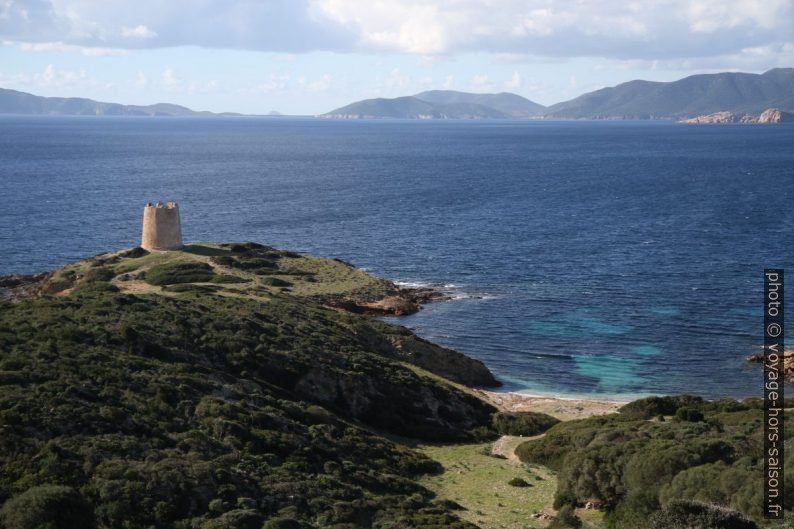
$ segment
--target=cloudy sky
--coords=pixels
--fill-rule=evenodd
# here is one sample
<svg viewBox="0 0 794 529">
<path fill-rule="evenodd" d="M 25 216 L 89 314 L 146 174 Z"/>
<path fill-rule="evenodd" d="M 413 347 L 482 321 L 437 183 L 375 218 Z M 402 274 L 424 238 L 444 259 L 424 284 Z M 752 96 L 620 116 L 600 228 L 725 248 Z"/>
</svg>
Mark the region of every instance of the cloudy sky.
<svg viewBox="0 0 794 529">
<path fill-rule="evenodd" d="M 218 0 L 0 0 L 0 86 L 50 96 L 83 96 L 106 101 L 140 104 L 168 101 L 206 110 L 265 113 L 273 109 L 290 114 L 317 114 L 362 98 L 407 95 L 431 88 L 482 92 L 511 91 L 543 104 L 551 104 L 599 88 L 634 79 L 673 80 L 690 74 L 723 71 L 762 72 L 772 67 L 794 67 L 794 0 Z"/>
</svg>

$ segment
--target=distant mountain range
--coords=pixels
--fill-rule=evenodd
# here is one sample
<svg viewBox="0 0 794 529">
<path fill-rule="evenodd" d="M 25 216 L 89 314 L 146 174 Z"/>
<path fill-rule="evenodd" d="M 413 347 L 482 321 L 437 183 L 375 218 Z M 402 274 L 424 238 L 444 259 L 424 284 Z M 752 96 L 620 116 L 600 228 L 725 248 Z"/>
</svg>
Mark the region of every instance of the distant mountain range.
<svg viewBox="0 0 794 529">
<path fill-rule="evenodd" d="M 389 99 L 383 98 L 362 100 L 326 113 L 321 117 L 355 119 L 370 118 L 431 119 L 671 119 L 680 120 L 720 113 L 759 115 L 766 109 L 794 112 L 794 68 L 776 68 L 761 74 L 737 73 L 731 72 L 690 76 L 674 82 L 632 81 L 587 93 L 573 99 L 546 107 L 514 93 L 481 94 L 444 90 L 425 91 L 415 95 Z M 23 92 L 0 88 L 0 114 L 85 115 L 110 116 L 238 116 L 242 114 L 201 112 L 174 104 L 162 103 L 145 106 L 100 102 L 83 98 L 42 97 Z"/>
<path fill-rule="evenodd" d="M 430 91 L 410 96 L 391 99 L 369 99 L 353 103 L 322 115 L 331 118 L 489 119 L 682 119 L 718 112 L 759 114 L 769 107 L 794 112 L 794 68 L 771 69 L 764 74 L 726 73 L 695 75 L 673 82 L 633 81 L 587 93 L 573 99 L 545 107 L 513 93 L 478 94 L 450 91 Z"/>
<path fill-rule="evenodd" d="M 185 107 L 173 104 L 161 103 L 146 106 L 126 105 L 94 101 L 90 99 L 79 98 L 43 97 L 23 92 L 6 89 L 0 89 L 0 114 L 55 115 L 85 115 L 108 116 L 184 116 L 241 115 L 230 113 L 216 114 L 205 111 L 195 111 Z"/>
</svg>

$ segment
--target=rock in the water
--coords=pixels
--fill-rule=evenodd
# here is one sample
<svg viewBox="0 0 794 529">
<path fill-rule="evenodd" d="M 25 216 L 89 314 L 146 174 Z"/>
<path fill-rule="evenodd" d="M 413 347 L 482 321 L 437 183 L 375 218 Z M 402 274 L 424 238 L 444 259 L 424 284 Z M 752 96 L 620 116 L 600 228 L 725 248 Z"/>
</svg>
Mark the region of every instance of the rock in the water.
<svg viewBox="0 0 794 529">
<path fill-rule="evenodd" d="M 783 377 L 785 382 L 790 384 L 794 383 L 794 350 L 786 350 L 783 354 L 784 365 L 783 372 Z M 758 353 L 749 356 L 745 359 L 749 362 L 754 363 L 764 363 L 764 353 Z"/>
</svg>

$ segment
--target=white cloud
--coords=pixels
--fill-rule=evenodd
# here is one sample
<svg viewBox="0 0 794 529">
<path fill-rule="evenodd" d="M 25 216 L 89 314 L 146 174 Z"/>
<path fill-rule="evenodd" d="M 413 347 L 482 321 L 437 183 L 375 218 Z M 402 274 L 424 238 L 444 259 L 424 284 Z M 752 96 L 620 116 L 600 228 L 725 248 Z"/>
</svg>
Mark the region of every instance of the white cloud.
<svg viewBox="0 0 794 529">
<path fill-rule="evenodd" d="M 6 87 L 14 87 L 22 89 L 35 91 L 42 90 L 46 91 L 51 89 L 56 90 L 77 88 L 82 89 L 92 88 L 97 85 L 96 80 L 91 77 L 84 69 L 74 70 L 65 70 L 57 68 L 54 64 L 49 64 L 41 71 L 32 73 L 17 73 L 12 75 L 0 74 L 0 84 Z"/>
<path fill-rule="evenodd" d="M 129 38 L 146 39 L 150 39 L 156 37 L 157 33 L 146 26 L 141 24 L 134 27 L 123 27 L 121 32 L 123 37 Z"/>
<path fill-rule="evenodd" d="M 281 73 L 275 73 L 269 75 L 265 81 L 254 86 L 251 91 L 255 93 L 259 93 L 271 95 L 284 93 L 288 87 L 291 78 L 291 74 Z"/>
<path fill-rule="evenodd" d="M 302 90 L 312 93 L 319 93 L 324 92 L 330 89 L 332 85 L 333 79 L 331 75 L 325 74 L 319 79 L 312 81 L 307 81 L 303 76 L 299 80 L 299 85 Z"/>
<path fill-rule="evenodd" d="M 177 78 L 171 66 L 167 66 L 162 75 L 162 79 L 163 85 L 167 88 L 173 88 L 177 87 L 182 84 L 181 80 Z"/>
<path fill-rule="evenodd" d="M 514 70 L 510 80 L 505 82 L 505 88 L 508 90 L 516 90 L 522 87 L 523 81 L 521 76 L 517 70 Z"/>
<path fill-rule="evenodd" d="M 426 57 L 462 53 L 483 52 L 505 57 L 600 57 L 619 60 L 682 60 L 752 54 L 743 50 L 766 48 L 774 51 L 794 42 L 794 2 L 790 0 L 596 0 L 569 2 L 546 0 L 213 0 L 138 0 L 132 3 L 121 0 L 0 0 L 0 40 L 32 43 L 61 43 L 85 49 L 150 48 L 192 45 L 210 48 L 229 48 L 298 53 L 314 50 L 410 53 Z"/>
<path fill-rule="evenodd" d="M 22 51 L 31 52 L 56 53 L 69 53 L 78 52 L 83 55 L 96 57 L 103 56 L 123 56 L 129 54 L 128 50 L 117 48 L 88 47 L 71 45 L 60 42 L 22 42 L 4 41 L 3 44 L 7 46 L 18 46 Z"/>
<path fill-rule="evenodd" d="M 425 54 L 445 54 L 469 51 L 546 56 L 600 56 L 618 58 L 664 58 L 719 55 L 735 52 L 746 47 L 792 40 L 790 29 L 794 23 L 794 3 L 789 0 L 646 0 L 629 2 L 610 0 L 589 0 L 585 2 L 553 2 L 549 0 L 498 0 L 487 2 L 473 0 L 314 0 L 315 7 L 328 17 L 357 32 L 361 47 Z"/>
</svg>

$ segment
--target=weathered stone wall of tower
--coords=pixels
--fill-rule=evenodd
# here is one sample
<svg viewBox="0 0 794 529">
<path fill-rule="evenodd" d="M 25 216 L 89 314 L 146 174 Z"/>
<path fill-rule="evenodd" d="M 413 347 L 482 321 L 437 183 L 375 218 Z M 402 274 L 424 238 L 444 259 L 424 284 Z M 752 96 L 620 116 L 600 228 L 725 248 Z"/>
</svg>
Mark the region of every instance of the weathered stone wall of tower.
<svg viewBox="0 0 794 529">
<path fill-rule="evenodd" d="M 182 247 L 182 239 L 180 218 L 178 205 L 172 201 L 165 204 L 159 202 L 155 205 L 148 203 L 144 208 L 141 247 L 147 250 L 172 250 Z"/>
</svg>

